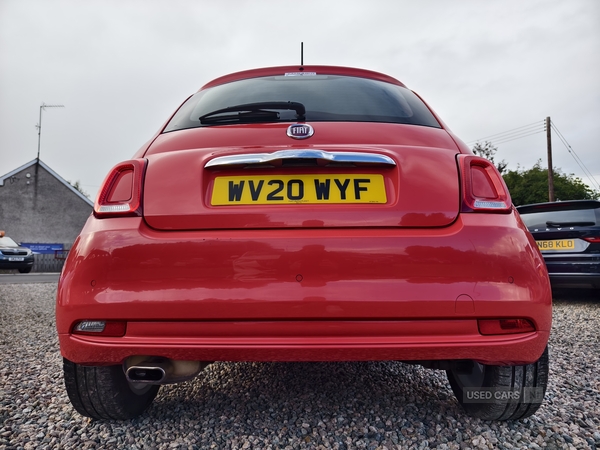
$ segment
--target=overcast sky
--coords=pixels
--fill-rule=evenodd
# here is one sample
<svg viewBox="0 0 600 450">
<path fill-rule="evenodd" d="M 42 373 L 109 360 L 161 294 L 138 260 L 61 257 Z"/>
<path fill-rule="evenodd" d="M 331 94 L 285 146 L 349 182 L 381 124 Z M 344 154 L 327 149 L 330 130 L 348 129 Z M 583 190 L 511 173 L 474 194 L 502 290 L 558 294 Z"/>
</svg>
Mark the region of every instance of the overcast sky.
<svg viewBox="0 0 600 450">
<path fill-rule="evenodd" d="M 45 109 L 42 118 L 41 159 L 68 181 L 78 181 L 93 199 L 108 170 L 121 160 L 129 159 L 156 131 L 185 98 L 211 79 L 234 71 L 300 62 L 300 42 L 304 41 L 304 63 L 360 67 L 392 75 L 420 94 L 462 140 L 469 144 L 488 137 L 498 146 L 497 160 L 505 159 L 511 168 L 530 168 L 540 157 L 546 165 L 546 136 L 542 126 L 547 115 L 600 183 L 600 0 L 440 0 L 298 1 L 86 0 L 0 0 L 0 176 L 36 158 L 38 144 L 37 125 L 42 102 L 66 107 Z M 557 136 L 553 134 L 554 166 L 589 181 Z M 502 138 L 520 136 L 501 134 L 514 130 L 539 133 L 502 143 Z"/>
</svg>

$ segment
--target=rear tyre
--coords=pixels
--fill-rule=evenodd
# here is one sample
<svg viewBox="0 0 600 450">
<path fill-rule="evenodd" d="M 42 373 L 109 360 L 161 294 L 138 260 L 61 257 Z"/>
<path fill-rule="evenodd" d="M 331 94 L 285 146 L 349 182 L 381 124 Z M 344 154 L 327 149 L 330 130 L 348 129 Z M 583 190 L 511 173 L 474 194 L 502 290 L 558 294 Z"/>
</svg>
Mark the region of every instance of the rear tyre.
<svg viewBox="0 0 600 450">
<path fill-rule="evenodd" d="M 447 375 L 454 394 L 465 411 L 471 416 L 487 420 L 519 420 L 530 416 L 536 412 L 541 404 L 547 387 L 549 367 L 548 347 L 539 359 L 532 364 L 511 366 L 497 366 L 474 363 L 471 371 L 467 372 L 456 369 L 447 371 Z"/>
<path fill-rule="evenodd" d="M 148 385 L 137 385 L 128 382 L 121 365 L 109 366 L 82 366 L 63 358 L 63 367 L 66 390 L 73 407 L 81 414 L 93 419 L 116 420 L 130 419 L 138 416 L 144 412 L 152 402 L 157 394 L 160 386 Z"/>
<path fill-rule="evenodd" d="M 31 267 L 26 267 L 28 268 L 23 268 L 17 270 L 21 273 L 30 273 L 32 269 Z"/>
</svg>

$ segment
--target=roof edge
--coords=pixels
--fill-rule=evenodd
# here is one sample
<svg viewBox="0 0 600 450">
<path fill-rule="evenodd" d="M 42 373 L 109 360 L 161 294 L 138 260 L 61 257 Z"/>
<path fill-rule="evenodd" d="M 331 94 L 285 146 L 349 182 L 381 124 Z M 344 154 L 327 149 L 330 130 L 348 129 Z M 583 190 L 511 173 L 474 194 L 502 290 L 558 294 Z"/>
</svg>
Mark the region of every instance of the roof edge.
<svg viewBox="0 0 600 450">
<path fill-rule="evenodd" d="M 406 87 L 401 81 L 388 75 L 370 70 L 357 68 L 340 66 L 312 65 L 296 66 L 278 66 L 246 70 L 233 73 L 219 77 L 207 83 L 200 88 L 201 90 L 227 83 L 244 79 L 277 75 L 284 75 L 287 73 L 315 72 L 327 75 L 334 75 L 351 76 L 368 78 L 395 84 Z"/>
<path fill-rule="evenodd" d="M 37 163 L 48 172 L 80 198 L 84 201 L 90 206 L 93 207 L 94 203 L 88 198 L 71 185 L 70 183 L 63 178 L 46 164 L 42 160 L 35 159 L 23 165 L 0 177 L 0 187 L 4 185 L 5 180 L 26 169 L 33 166 Z"/>
</svg>

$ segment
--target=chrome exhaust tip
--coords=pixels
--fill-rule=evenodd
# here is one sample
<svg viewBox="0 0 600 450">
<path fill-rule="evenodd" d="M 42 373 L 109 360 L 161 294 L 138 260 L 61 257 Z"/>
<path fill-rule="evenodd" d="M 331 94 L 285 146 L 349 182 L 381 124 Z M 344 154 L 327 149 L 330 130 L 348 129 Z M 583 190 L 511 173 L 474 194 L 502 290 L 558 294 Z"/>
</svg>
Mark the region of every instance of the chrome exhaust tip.
<svg viewBox="0 0 600 450">
<path fill-rule="evenodd" d="M 157 365 L 151 366 L 132 366 L 127 369 L 126 373 L 126 377 L 129 382 L 134 383 L 139 383 L 160 384 L 164 380 L 166 376 L 166 372 L 164 368 Z"/>
<path fill-rule="evenodd" d="M 190 380 L 197 376 L 199 372 L 209 365 L 211 362 L 195 361 L 189 361 L 171 360 L 166 358 L 149 356 L 138 355 L 127 358 L 123 364 L 123 368 L 126 378 L 130 383 L 141 384 L 151 384 L 156 385 L 177 383 Z"/>
</svg>

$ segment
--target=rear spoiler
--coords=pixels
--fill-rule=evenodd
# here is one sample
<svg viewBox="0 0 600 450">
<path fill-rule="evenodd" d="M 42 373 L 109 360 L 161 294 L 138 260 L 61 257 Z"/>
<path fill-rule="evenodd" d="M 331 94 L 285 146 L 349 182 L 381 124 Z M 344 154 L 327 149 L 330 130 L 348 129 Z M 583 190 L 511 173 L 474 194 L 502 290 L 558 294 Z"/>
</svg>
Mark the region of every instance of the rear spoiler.
<svg viewBox="0 0 600 450">
<path fill-rule="evenodd" d="M 600 201 L 594 200 L 573 200 L 569 201 L 553 202 L 524 205 L 515 207 L 520 214 L 526 214 L 538 212 L 544 212 L 568 210 L 587 209 L 593 209 L 600 208 Z"/>
</svg>

